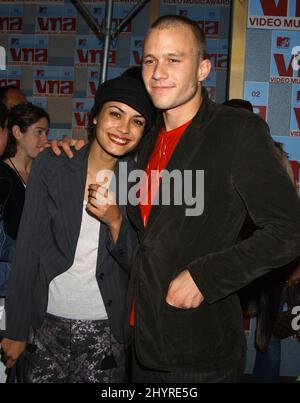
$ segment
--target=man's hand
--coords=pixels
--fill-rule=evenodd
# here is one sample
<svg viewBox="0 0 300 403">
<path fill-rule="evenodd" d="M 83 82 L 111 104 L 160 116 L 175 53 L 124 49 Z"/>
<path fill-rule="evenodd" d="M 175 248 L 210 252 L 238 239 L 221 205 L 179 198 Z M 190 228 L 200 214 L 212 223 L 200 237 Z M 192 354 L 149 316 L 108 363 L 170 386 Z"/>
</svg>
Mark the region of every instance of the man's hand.
<svg viewBox="0 0 300 403">
<path fill-rule="evenodd" d="M 81 149 L 86 143 L 86 141 L 82 139 L 73 139 L 67 136 L 63 136 L 63 140 L 53 140 L 49 143 L 47 143 L 44 145 L 40 147 L 40 152 L 47 148 L 51 147 L 52 151 L 58 156 L 61 155 L 61 148 L 63 149 L 66 154 L 69 158 L 73 158 L 74 155 L 70 147 L 74 147 L 77 151 Z"/>
<path fill-rule="evenodd" d="M 2 339 L 1 344 L 2 354 L 4 354 L 5 364 L 7 368 L 9 368 L 13 367 L 17 360 L 24 351 L 25 351 L 26 347 L 26 342 L 24 341 L 17 341 L 6 338 Z"/>
<path fill-rule="evenodd" d="M 188 270 L 184 270 L 173 280 L 171 281 L 167 295 L 166 300 L 167 303 L 172 306 L 183 309 L 197 308 L 203 302 L 204 298 L 195 283 Z"/>
<path fill-rule="evenodd" d="M 87 209 L 90 212 L 100 220 L 108 225 L 113 240 L 115 243 L 118 237 L 121 226 L 122 220 L 122 216 L 118 205 L 117 205 L 114 193 L 110 191 L 107 187 L 107 182 L 104 182 L 100 184 L 93 184 L 89 185 L 89 196 L 88 200 Z"/>
</svg>

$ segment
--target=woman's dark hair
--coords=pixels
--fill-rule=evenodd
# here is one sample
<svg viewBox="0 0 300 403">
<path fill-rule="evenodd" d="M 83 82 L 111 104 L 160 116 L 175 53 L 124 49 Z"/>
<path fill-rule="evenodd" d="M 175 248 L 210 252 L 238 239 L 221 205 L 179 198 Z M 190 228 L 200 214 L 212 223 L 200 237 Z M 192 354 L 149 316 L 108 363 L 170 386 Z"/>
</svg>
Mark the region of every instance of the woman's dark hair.
<svg viewBox="0 0 300 403">
<path fill-rule="evenodd" d="M 5 127 L 5 125 L 7 117 L 7 113 L 8 113 L 6 105 L 2 102 L 0 100 L 0 126 L 3 130 Z"/>
<path fill-rule="evenodd" d="M 31 103 L 25 103 L 17 105 L 11 109 L 8 113 L 7 118 L 8 140 L 6 148 L 4 152 L 3 158 L 7 158 L 14 157 L 17 151 L 17 142 L 15 137 L 12 132 L 12 130 L 15 125 L 19 126 L 21 132 L 24 133 L 27 131 L 28 127 L 34 124 L 43 118 L 46 118 L 50 124 L 50 118 L 47 112 L 43 109 Z"/>
</svg>

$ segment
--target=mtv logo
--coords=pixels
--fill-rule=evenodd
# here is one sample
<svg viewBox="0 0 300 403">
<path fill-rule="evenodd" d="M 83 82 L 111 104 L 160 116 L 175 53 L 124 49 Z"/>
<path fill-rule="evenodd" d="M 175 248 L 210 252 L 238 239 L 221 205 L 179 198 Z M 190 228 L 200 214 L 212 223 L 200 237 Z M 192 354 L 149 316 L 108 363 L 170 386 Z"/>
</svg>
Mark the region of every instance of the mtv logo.
<svg viewBox="0 0 300 403">
<path fill-rule="evenodd" d="M 99 76 L 99 72 L 97 71 L 92 71 L 91 73 L 91 77 L 94 78 L 98 78 Z"/>
<path fill-rule="evenodd" d="M 11 44 L 15 45 L 19 45 L 20 41 L 19 38 L 12 38 L 11 40 Z"/>
<path fill-rule="evenodd" d="M 84 103 L 82 102 L 76 102 L 76 109 L 83 109 L 84 107 Z"/>
<path fill-rule="evenodd" d="M 45 70 L 41 69 L 39 69 L 38 71 L 37 69 L 36 75 L 39 77 L 43 77 L 45 73 Z"/>
<path fill-rule="evenodd" d="M 134 46 L 137 48 L 141 48 L 143 43 L 142 40 L 135 40 L 134 42 Z"/>
<path fill-rule="evenodd" d="M 277 48 L 289 48 L 290 44 L 290 38 L 288 37 L 278 37 L 277 40 Z"/>
<path fill-rule="evenodd" d="M 78 41 L 79 45 L 84 46 L 86 45 L 87 41 L 86 39 L 79 39 L 79 43 Z"/>
<path fill-rule="evenodd" d="M 42 14 L 46 14 L 48 10 L 48 7 L 40 7 L 39 9 L 39 13 Z"/>
</svg>

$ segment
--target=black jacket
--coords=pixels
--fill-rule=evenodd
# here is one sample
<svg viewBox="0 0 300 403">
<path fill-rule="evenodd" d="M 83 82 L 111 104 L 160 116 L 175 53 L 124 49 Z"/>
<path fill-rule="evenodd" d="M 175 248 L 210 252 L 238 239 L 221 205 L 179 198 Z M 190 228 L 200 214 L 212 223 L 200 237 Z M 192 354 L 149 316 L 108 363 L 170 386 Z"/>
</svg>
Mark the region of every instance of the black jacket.
<svg viewBox="0 0 300 403">
<path fill-rule="evenodd" d="M 90 147 L 86 146 L 76 154 L 72 160 L 64 155 L 58 158 L 51 151 L 47 150 L 37 157 L 33 164 L 28 183 L 26 193 L 25 203 L 20 225 L 17 241 L 16 251 L 8 284 L 6 302 L 6 337 L 16 340 L 26 340 L 30 326 L 37 329 L 41 326 L 47 307 L 49 285 L 53 278 L 70 268 L 73 262 L 81 225 L 82 210 L 87 170 L 88 151 Z M 120 206 L 124 217 L 117 243 L 113 245 L 110 238 L 107 226 L 102 224 L 100 230 L 96 276 L 101 294 L 105 305 L 112 330 L 118 341 L 123 342 L 125 296 L 126 297 L 130 266 L 128 261 L 137 242 L 136 233 L 127 220 L 125 206 Z M 128 172 L 133 169 L 134 163 L 130 158 L 122 158 L 123 162 L 127 162 Z M 119 257 L 119 262 L 112 256 L 111 250 Z M 115 172 L 118 177 L 118 165 Z"/>
<path fill-rule="evenodd" d="M 132 329 L 129 325 L 129 315 L 133 301 L 135 305 L 135 345 L 138 358 L 144 366 L 163 370 L 184 368 L 202 371 L 208 371 L 233 365 L 243 358 L 246 347 L 240 303 L 235 292 L 254 279 L 270 270 L 284 265 L 298 256 L 300 249 L 300 202 L 290 180 L 277 155 L 266 123 L 256 114 L 215 104 L 204 97 L 201 108 L 181 138 L 166 168 L 170 170 L 204 170 L 204 212 L 198 216 L 186 216 L 187 205 L 175 205 L 171 197 L 171 206 L 153 205 L 146 230 L 142 223 L 139 208 L 135 206 L 129 207 L 129 216 L 139 231 L 140 247 L 137 252 L 130 282 L 127 306 L 126 334 L 129 343 L 132 339 Z M 206 300 L 197 308 L 186 310 L 178 309 L 168 305 L 165 301 L 169 285 L 176 275 L 187 268 Z M 162 124 L 161 119 L 155 128 L 145 137 L 139 153 L 138 168 L 145 168 L 155 144 L 158 131 Z M 250 238 L 236 245 L 237 238 L 246 215 L 246 210 L 260 229 Z"/>
</svg>

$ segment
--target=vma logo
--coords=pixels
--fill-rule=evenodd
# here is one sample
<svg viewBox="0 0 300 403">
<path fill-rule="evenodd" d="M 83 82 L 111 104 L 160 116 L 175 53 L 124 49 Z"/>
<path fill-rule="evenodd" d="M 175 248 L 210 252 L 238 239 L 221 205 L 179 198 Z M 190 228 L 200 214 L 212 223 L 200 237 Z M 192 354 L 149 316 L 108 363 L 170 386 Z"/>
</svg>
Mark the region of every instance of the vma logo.
<svg viewBox="0 0 300 403">
<path fill-rule="evenodd" d="M 264 16 L 268 16 L 285 17 L 291 16 L 300 17 L 300 1 L 298 0 L 294 1 L 286 0 L 260 0 L 259 2 Z M 294 7 L 292 7 L 293 5 L 294 3 Z"/>
<path fill-rule="evenodd" d="M 9 53 L 9 64 L 48 64 L 48 38 L 44 37 L 40 37 L 33 35 L 18 35 L 10 38 Z"/>
<path fill-rule="evenodd" d="M 49 34 L 57 34 L 74 33 L 76 32 L 77 24 L 76 12 L 73 7 L 69 6 L 66 4 L 58 5 L 51 4 L 47 5 L 42 5 L 38 7 L 36 19 L 36 32 L 40 33 Z"/>
<path fill-rule="evenodd" d="M 248 27 L 250 28 L 273 29 L 288 29 L 292 30 L 300 28 L 300 0 L 249 0 Z"/>
<path fill-rule="evenodd" d="M 91 108 L 93 104 L 93 100 L 88 100 L 79 98 L 74 100 L 73 101 L 72 121 L 72 125 L 73 129 L 83 129 L 88 125 L 89 119 L 89 113 Z"/>
<path fill-rule="evenodd" d="M 103 57 L 103 43 L 99 39 L 94 36 L 84 35 L 76 38 L 75 57 L 75 65 L 78 67 L 85 67 L 87 66 L 92 67 L 97 66 L 102 63 Z M 116 59 L 117 57 L 115 49 L 111 49 L 108 55 L 108 64 L 113 67 L 116 63 Z"/>
<path fill-rule="evenodd" d="M 88 98 L 94 98 L 98 85 L 100 74 L 99 69 L 93 68 L 89 68 L 88 73 L 87 89 L 87 93 L 86 94 Z"/>
<path fill-rule="evenodd" d="M 76 50 L 77 58 L 77 65 L 86 66 L 92 66 L 97 65 L 102 63 L 103 55 L 103 50 L 101 49 L 78 49 Z M 108 58 L 108 65 L 112 66 L 116 64 L 116 51 L 112 49 L 109 53 Z"/>
<path fill-rule="evenodd" d="M 300 84 L 300 36 L 298 32 L 286 31 L 273 31 L 273 35 L 271 57 L 271 61 L 270 82 L 277 83 L 285 83 Z"/>
<path fill-rule="evenodd" d="M 23 18 L 21 17 L 4 17 L 0 16 L 0 32 L 21 32 L 23 27 Z"/>
<path fill-rule="evenodd" d="M 293 136 L 300 136 L 300 85 L 294 85 L 293 88 L 292 93 L 291 112 L 290 131 L 290 135 Z"/>
<path fill-rule="evenodd" d="M 38 27 L 37 31 L 41 33 L 71 33 L 76 32 L 76 18 L 74 17 L 43 17 L 39 16 L 41 17 L 37 17 L 37 27 Z"/>
<path fill-rule="evenodd" d="M 73 96 L 74 90 L 74 83 L 73 79 L 74 75 L 73 68 L 67 68 L 62 69 L 58 67 L 49 67 L 41 68 L 39 67 L 35 69 L 34 78 L 34 85 L 33 96 L 54 96 L 69 97 Z"/>
</svg>

